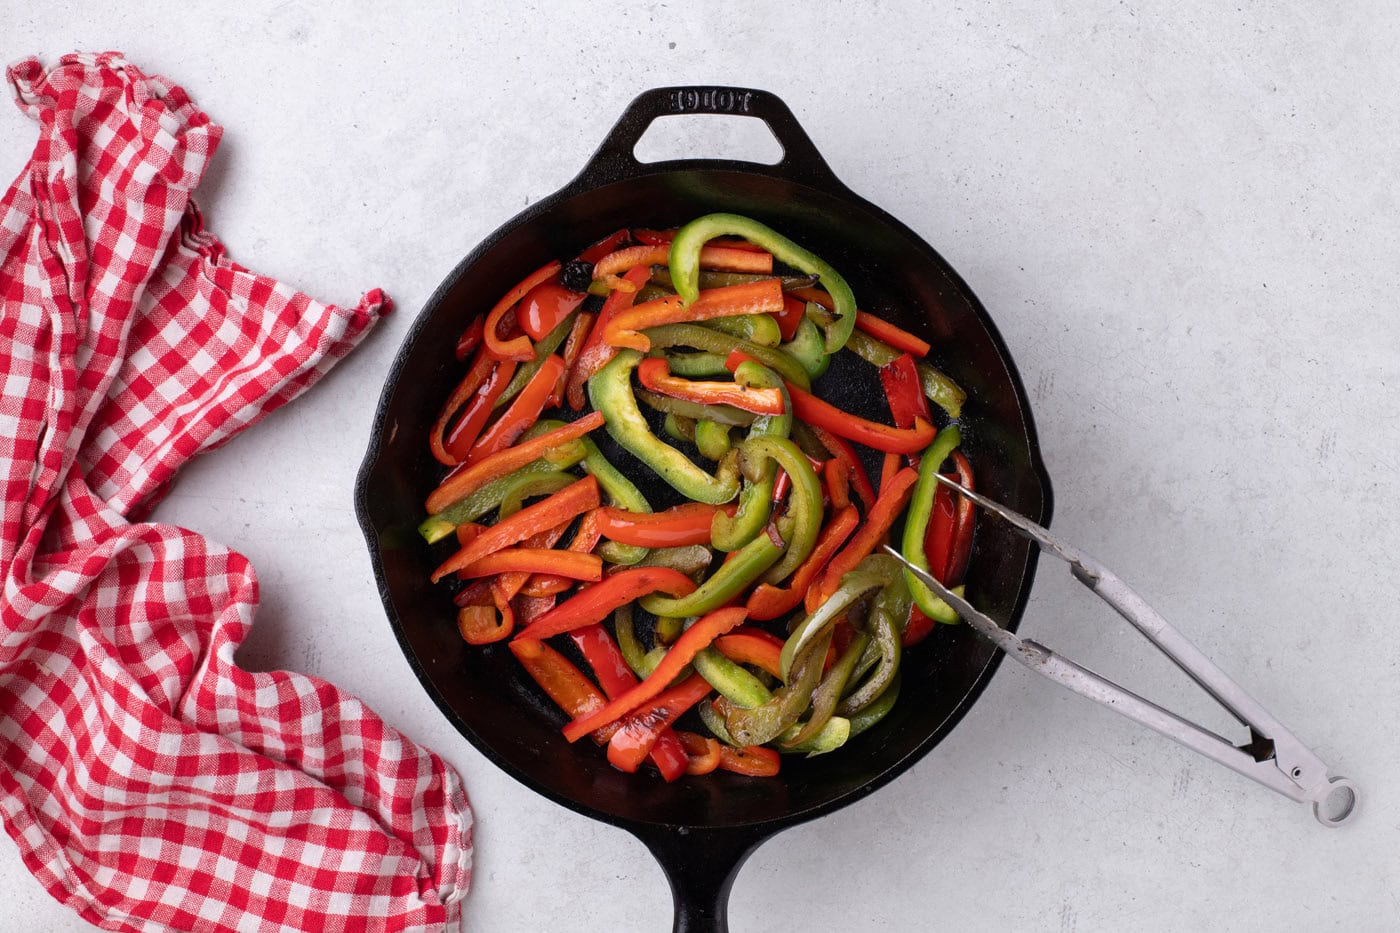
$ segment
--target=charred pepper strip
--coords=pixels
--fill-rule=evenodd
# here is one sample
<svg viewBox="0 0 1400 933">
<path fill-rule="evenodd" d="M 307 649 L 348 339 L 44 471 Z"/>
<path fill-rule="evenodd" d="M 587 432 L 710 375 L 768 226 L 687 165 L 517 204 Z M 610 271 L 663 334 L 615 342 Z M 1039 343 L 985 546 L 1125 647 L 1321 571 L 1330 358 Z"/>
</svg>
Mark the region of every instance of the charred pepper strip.
<svg viewBox="0 0 1400 933">
<path fill-rule="evenodd" d="M 715 573 L 691 594 L 678 598 L 667 598 L 654 595 L 643 598 L 641 604 L 643 608 L 657 616 L 690 617 L 714 610 L 736 598 L 781 557 L 785 547 L 775 543 L 769 535 L 759 535 L 745 547 L 735 552 Z"/>
<path fill-rule="evenodd" d="M 842 348 L 856 324 L 856 301 L 848 285 L 835 269 L 812 253 L 764 224 L 736 214 L 716 213 L 700 217 L 683 226 L 677 233 L 670 247 L 669 264 L 676 291 L 688 303 L 695 301 L 698 294 L 698 275 L 705 243 L 719 235 L 737 235 L 769 252 L 775 260 L 802 272 L 817 275 L 822 286 L 833 298 L 836 318 L 826 330 L 826 349 L 829 354 Z"/>
<path fill-rule="evenodd" d="M 821 633 L 829 631 L 837 620 L 853 605 L 864 596 L 888 586 L 896 571 L 883 564 L 872 565 L 867 558 L 855 570 L 840 576 L 840 584 L 834 593 L 794 628 L 785 643 L 781 655 L 781 669 L 787 679 L 795 661 Z"/>
<path fill-rule="evenodd" d="M 738 510 L 734 515 L 716 515 L 711 528 L 711 539 L 714 546 L 723 551 L 736 551 L 759 535 L 770 516 L 778 464 L 765 462 L 758 476 L 747 477 L 740 499 Z M 761 417 L 755 421 L 748 435 L 749 439 L 765 436 L 786 438 L 792 428 L 792 417 L 787 411 L 787 398 L 782 379 L 772 370 L 752 360 L 747 360 L 734 367 L 735 380 L 757 388 L 772 388 L 781 393 L 784 401 L 784 411 L 778 415 Z"/>
<path fill-rule="evenodd" d="M 747 439 L 740 449 L 739 460 L 741 471 L 750 479 L 761 477 L 771 461 L 784 470 L 792 483 L 786 514 L 792 521 L 791 531 L 786 535 L 787 546 L 782 558 L 764 575 L 764 582 L 778 584 L 801 565 L 813 550 L 821 527 L 823 512 L 822 487 L 808 459 L 793 442 L 783 437 L 760 436 Z"/>
<path fill-rule="evenodd" d="M 589 394 L 596 414 L 605 420 L 607 430 L 616 441 L 689 499 L 716 505 L 728 502 L 739 492 L 737 454 L 731 455 L 719 464 L 716 475 L 712 476 L 699 468 L 683 454 L 655 436 L 638 408 L 631 386 L 631 374 L 642 358 L 635 350 L 622 350 L 589 381 Z"/>
<path fill-rule="evenodd" d="M 679 684 L 666 690 L 622 720 L 610 739 L 607 754 L 609 763 L 620 770 L 629 773 L 635 772 L 642 762 L 652 751 L 663 733 L 685 712 L 710 693 L 709 684 L 696 674 Z"/>
<path fill-rule="evenodd" d="M 812 694 L 820 679 L 831 636 L 829 627 L 822 630 L 814 640 L 808 644 L 798 658 L 785 685 L 774 692 L 768 702 L 751 708 L 737 707 L 726 698 L 715 704 L 724 715 L 725 727 L 735 743 L 743 745 L 763 745 L 777 738 L 796 723 L 811 702 Z"/>
<path fill-rule="evenodd" d="M 827 672 L 813 692 L 811 710 L 808 720 L 792 737 L 782 744 L 789 747 L 800 745 L 816 737 L 831 719 L 855 667 L 871 640 L 869 634 L 859 632 Z"/>
<path fill-rule="evenodd" d="M 938 483 L 933 476 L 960 442 L 960 432 L 955 424 L 942 430 L 921 456 L 919 473 L 906 518 L 902 550 L 903 556 L 921 570 L 929 571 L 929 561 L 925 549 L 925 542 Z M 910 572 L 904 572 L 915 603 L 924 614 L 934 620 L 951 623 L 957 621 L 956 613 Z"/>
<path fill-rule="evenodd" d="M 901 574 L 891 571 L 892 582 L 878 594 L 871 612 L 869 624 L 874 638 L 873 645 L 878 647 L 880 658 L 879 665 L 867 679 L 840 701 L 835 713 L 848 718 L 872 703 L 889 688 L 898 672 L 901 658 L 900 622 L 908 616 L 910 608 L 910 595 Z"/>
</svg>

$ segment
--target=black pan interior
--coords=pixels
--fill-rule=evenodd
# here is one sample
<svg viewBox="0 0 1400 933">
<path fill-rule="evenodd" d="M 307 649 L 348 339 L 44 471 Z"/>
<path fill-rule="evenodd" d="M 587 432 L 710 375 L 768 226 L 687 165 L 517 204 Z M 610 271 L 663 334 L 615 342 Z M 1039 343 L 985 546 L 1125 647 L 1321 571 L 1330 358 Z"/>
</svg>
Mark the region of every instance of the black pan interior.
<svg viewBox="0 0 1400 933">
<path fill-rule="evenodd" d="M 399 356 L 385 391 L 356 495 L 391 623 L 419 677 L 447 716 L 480 751 L 533 789 L 581 812 L 620 824 L 719 827 L 789 823 L 820 814 L 877 788 L 938 742 L 973 702 L 995 666 L 995 654 L 962 626 L 941 626 L 930 639 L 905 654 L 902 696 L 887 720 L 840 751 L 813 759 L 785 757 L 781 777 L 761 781 L 722 773 L 666 784 L 653 774 L 617 773 L 588 741 L 571 748 L 558 732 L 565 719 L 523 674 L 503 646 L 467 647 L 457 634 L 449 595 L 425 582 L 437 558 L 415 534 L 424 499 L 440 476 L 427 450 L 428 427 L 462 371 L 453 354 L 456 338 L 471 317 L 484 312 L 511 285 L 551 258 L 566 257 L 619 227 L 671 227 L 706 212 L 731 211 L 755 217 L 786 233 L 833 263 L 849 279 L 861 305 L 932 341 L 933 359 L 970 393 L 964 416 L 964 448 L 975 465 L 981 490 L 1029 516 L 1049 520 L 1050 490 L 1038 457 L 1023 390 L 1000 340 L 973 295 L 941 258 L 897 220 L 841 189 L 827 191 L 760 172 L 671 164 L 650 174 L 596 187 L 578 182 L 512 221 L 460 264 L 423 311 Z M 1015 624 L 1027 596 L 1034 565 L 1026 544 L 993 521 L 980 524 L 967 587 L 973 601 L 994 617 Z M 834 368 L 818 385 L 819 393 L 869 416 L 884 410 L 873 370 L 845 379 L 859 364 Z M 659 503 L 667 500 L 655 484 L 642 486 Z"/>
</svg>

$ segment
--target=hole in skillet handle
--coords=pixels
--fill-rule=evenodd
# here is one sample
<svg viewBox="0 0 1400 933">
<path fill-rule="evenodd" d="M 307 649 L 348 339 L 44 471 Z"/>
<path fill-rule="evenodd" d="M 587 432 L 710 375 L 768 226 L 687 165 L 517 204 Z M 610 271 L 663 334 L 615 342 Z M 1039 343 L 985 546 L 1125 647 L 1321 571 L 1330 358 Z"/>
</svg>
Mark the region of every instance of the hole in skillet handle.
<svg viewBox="0 0 1400 933">
<path fill-rule="evenodd" d="M 672 890 L 674 909 L 673 933 L 728 933 L 727 908 L 731 890 L 740 868 L 756 848 L 784 825 L 754 825 L 731 828 L 705 828 L 633 823 L 626 827 L 645 844 L 662 867 Z"/>
<path fill-rule="evenodd" d="M 808 183 L 845 193 L 848 189 L 835 176 L 787 105 L 773 93 L 757 89 L 714 86 L 682 86 L 656 88 L 643 92 L 633 100 L 574 182 L 568 188 L 591 187 L 661 171 L 673 171 L 682 166 L 700 163 L 707 167 L 729 167 Z M 659 162 L 641 162 L 636 155 L 637 143 L 658 118 L 699 114 L 754 118 L 764 122 L 783 151 L 780 160 L 770 163 L 697 158 Z"/>
</svg>

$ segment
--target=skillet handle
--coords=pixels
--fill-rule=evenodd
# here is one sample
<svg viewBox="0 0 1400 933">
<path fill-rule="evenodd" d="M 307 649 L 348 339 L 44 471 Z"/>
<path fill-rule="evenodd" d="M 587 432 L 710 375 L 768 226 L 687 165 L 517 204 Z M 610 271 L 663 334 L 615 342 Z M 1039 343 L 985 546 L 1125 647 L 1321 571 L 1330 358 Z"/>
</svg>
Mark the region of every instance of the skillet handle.
<svg viewBox="0 0 1400 933">
<path fill-rule="evenodd" d="M 763 174 L 845 190 L 786 104 L 771 92 L 747 88 L 715 86 L 678 86 L 656 88 L 643 92 L 633 100 L 579 176 L 593 186 L 619 181 L 653 172 L 660 166 L 674 168 L 678 163 L 642 163 L 634 155 L 636 143 L 656 119 L 667 116 L 701 114 L 753 117 L 765 123 L 783 149 L 783 158 L 775 165 L 727 160 L 683 160 L 687 163 L 704 162 L 710 165 L 725 165 Z"/>
<path fill-rule="evenodd" d="M 735 829 L 703 829 L 658 825 L 628 827 L 648 848 L 660 864 L 672 889 L 674 908 L 673 933 L 728 933 L 727 911 L 729 895 L 740 867 L 772 831 L 750 827 Z"/>
</svg>

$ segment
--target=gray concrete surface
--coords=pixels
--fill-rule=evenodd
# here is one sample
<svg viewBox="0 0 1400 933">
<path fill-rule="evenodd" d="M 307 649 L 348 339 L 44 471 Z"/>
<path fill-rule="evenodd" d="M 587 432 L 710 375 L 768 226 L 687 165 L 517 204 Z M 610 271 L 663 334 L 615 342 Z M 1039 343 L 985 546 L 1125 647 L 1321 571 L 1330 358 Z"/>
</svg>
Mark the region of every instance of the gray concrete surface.
<svg viewBox="0 0 1400 933">
<path fill-rule="evenodd" d="M 1396 614 L 1400 451 L 1400 204 L 1399 8 L 1392 3 L 871 3 L 457 3 L 304 5 L 249 0 L 231 5 L 12 3 L 0 8 L 0 57 L 113 48 L 183 84 L 227 133 L 198 202 L 237 260 L 330 299 L 349 301 L 374 284 L 390 290 L 401 309 L 313 393 L 190 469 L 159 513 L 248 553 L 261 573 L 264 603 L 242 658 L 250 665 L 299 669 L 339 682 L 461 769 L 478 812 L 476 880 L 465 911 L 469 930 L 665 930 L 671 921 L 664 878 L 639 842 L 533 796 L 460 739 L 417 686 L 380 615 L 349 492 L 384 373 L 415 312 L 451 265 L 495 227 L 571 178 L 636 91 L 665 83 L 724 83 L 769 88 L 787 100 L 842 180 L 908 223 L 953 262 L 993 313 L 1030 388 L 1058 503 L 1056 529 L 1116 569 L 1367 794 L 1355 824 L 1332 832 L 1295 805 L 1008 665 L 954 734 L 908 774 L 863 802 L 766 843 L 743 870 L 731 900 L 735 933 L 796 930 L 1380 930 L 1400 928 Z M 1226 723 L 1164 660 L 1063 575 L 1042 573 L 1023 630 L 1210 723 Z M 83 927 L 29 877 L 11 843 L 0 844 L 0 930 L 64 931 Z M 713 156 L 756 143 L 752 131 L 679 132 L 653 145 Z M 0 116 L 0 166 L 13 178 L 33 143 L 30 123 L 13 110 Z"/>
</svg>

